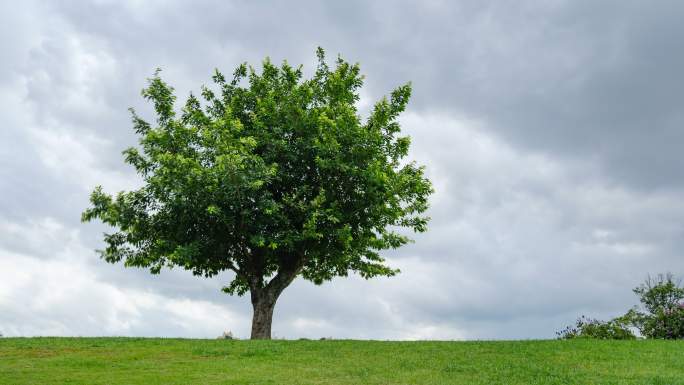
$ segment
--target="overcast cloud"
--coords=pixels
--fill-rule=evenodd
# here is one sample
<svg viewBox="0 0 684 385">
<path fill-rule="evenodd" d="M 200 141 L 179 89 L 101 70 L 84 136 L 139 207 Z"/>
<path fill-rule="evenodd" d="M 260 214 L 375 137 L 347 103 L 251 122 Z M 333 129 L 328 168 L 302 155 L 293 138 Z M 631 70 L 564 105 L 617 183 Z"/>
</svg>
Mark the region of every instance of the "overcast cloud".
<svg viewBox="0 0 684 385">
<path fill-rule="evenodd" d="M 157 275 L 100 261 L 94 251 L 101 246 L 102 224 L 78 222 L 93 187 L 100 184 L 112 192 L 137 186 L 138 178 L 122 161 L 121 150 L 135 143 L 127 108 L 148 112 L 139 92 L 157 66 L 181 98 L 209 81 L 214 67 L 229 73 L 242 61 L 257 65 L 264 57 L 314 68 L 316 46 L 360 64 L 366 77 L 362 103 L 368 105 L 401 84 L 412 80 L 415 92 L 401 123 L 413 140 L 411 157 L 426 165 L 435 186 L 429 231 L 416 237 L 415 243 L 385 255 L 403 272 L 399 276 L 368 281 L 355 277 L 337 279 L 318 287 L 299 279 L 284 293 L 276 308 L 274 336 L 291 338 L 331 336 L 336 338 L 431 339 L 548 338 L 580 314 L 606 318 L 618 315 L 637 302 L 630 290 L 649 274 L 668 271 L 684 276 L 684 157 L 680 148 L 684 140 L 684 3 L 677 1 L 522 1 L 313 2 L 133 1 L 1 2 L 0 12 L 0 332 L 7 336 L 56 335 L 119 335 L 213 337 L 228 329 L 241 337 L 248 337 L 251 309 L 248 299 L 221 294 L 228 275 L 205 280 L 176 269 Z"/>
</svg>

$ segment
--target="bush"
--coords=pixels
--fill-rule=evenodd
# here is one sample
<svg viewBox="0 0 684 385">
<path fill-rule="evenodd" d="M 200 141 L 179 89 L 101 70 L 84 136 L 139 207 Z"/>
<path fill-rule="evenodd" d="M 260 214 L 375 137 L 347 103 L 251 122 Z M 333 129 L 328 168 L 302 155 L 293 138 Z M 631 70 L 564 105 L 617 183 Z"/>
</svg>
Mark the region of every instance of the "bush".
<svg viewBox="0 0 684 385">
<path fill-rule="evenodd" d="M 583 338 L 602 339 L 625 340 L 635 339 L 636 337 L 629 328 L 629 326 L 622 318 L 618 318 L 608 321 L 603 321 L 595 319 L 591 319 L 584 316 L 580 316 L 574 325 L 568 326 L 564 329 L 556 333 L 559 339 L 568 339 Z"/>
<path fill-rule="evenodd" d="M 606 322 L 581 316 L 574 324 L 556 333 L 559 339 L 588 338 L 605 339 L 632 339 L 636 338 L 629 327 L 637 328 L 644 338 L 661 339 L 684 339 L 684 289 L 681 285 L 681 281 L 674 279 L 673 274 L 664 274 L 660 274 L 654 278 L 649 276 L 644 283 L 634 289 L 633 292 L 639 296 L 643 311 L 638 307 L 629 310 L 625 315 Z"/>
<path fill-rule="evenodd" d="M 663 339 L 684 339 L 684 308 L 671 309 L 659 310 L 645 321 L 640 331 L 643 335 L 650 338 Z"/>
</svg>

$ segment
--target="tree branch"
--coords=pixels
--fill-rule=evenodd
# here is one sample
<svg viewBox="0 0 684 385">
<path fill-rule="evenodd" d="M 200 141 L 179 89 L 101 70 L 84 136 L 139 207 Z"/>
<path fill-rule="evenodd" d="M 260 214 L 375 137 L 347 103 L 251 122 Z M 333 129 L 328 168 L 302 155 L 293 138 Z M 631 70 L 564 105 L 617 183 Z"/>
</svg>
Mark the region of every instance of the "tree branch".
<svg viewBox="0 0 684 385">
<path fill-rule="evenodd" d="M 266 287 L 270 294 L 277 296 L 288 286 L 292 283 L 292 282 L 302 270 L 308 259 L 303 255 L 297 257 L 293 264 L 287 265 L 282 265 L 278 270 L 276 276 L 269 281 Z"/>
</svg>

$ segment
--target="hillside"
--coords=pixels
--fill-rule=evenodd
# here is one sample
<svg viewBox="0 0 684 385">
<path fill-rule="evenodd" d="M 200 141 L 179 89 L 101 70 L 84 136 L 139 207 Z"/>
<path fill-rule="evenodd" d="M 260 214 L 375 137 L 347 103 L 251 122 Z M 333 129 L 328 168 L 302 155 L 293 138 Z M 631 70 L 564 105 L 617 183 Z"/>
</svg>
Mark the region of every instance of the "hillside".
<svg viewBox="0 0 684 385">
<path fill-rule="evenodd" d="M 416 342 L 355 341 L 339 340 L 311 341 L 249 341 L 116 338 L 0 338 L 0 384 L 305 384 L 573 384 L 684 384 L 684 341 L 598 341 L 584 340 L 562 341 Z"/>
</svg>

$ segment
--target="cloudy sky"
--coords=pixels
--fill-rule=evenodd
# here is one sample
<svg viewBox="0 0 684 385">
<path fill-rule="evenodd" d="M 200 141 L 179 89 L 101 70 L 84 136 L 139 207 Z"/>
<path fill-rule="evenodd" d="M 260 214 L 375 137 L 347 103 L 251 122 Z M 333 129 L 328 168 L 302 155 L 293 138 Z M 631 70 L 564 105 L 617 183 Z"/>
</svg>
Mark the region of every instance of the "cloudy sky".
<svg viewBox="0 0 684 385">
<path fill-rule="evenodd" d="M 229 297 L 219 291 L 229 277 L 197 278 L 177 269 L 157 275 L 100 261 L 93 250 L 102 246 L 103 225 L 78 221 L 94 185 L 102 184 L 109 192 L 135 187 L 140 180 L 122 161 L 121 150 L 136 143 L 126 108 L 149 112 L 139 93 L 157 66 L 182 97 L 208 83 L 214 67 L 229 73 L 242 61 L 257 65 L 265 57 L 313 68 L 316 46 L 360 64 L 366 77 L 361 109 L 408 80 L 414 83 L 414 96 L 402 119 L 403 129 L 413 137 L 411 157 L 426 165 L 435 186 L 429 232 L 416 237 L 415 243 L 386 255 L 402 275 L 368 281 L 355 277 L 334 280 L 319 287 L 299 279 L 285 292 L 277 305 L 273 331 L 276 338 L 318 337 L 392 339 L 456 339 L 547 338 L 582 314 L 603 318 L 616 316 L 637 302 L 630 290 L 650 274 L 669 271 L 684 276 L 684 36 L 684 3 L 677 1 L 592 1 L 240 2 L 113 1 L 0 2 L 0 333 L 9 336 L 55 335 L 78 336 L 104 335 L 214 337 L 229 329 L 240 337 L 248 336 L 252 308 L 247 297 Z"/>
</svg>

